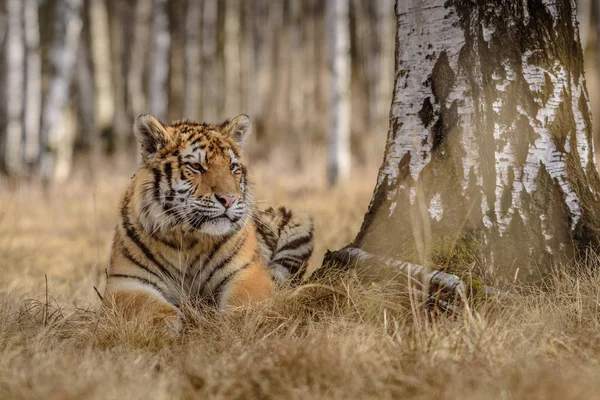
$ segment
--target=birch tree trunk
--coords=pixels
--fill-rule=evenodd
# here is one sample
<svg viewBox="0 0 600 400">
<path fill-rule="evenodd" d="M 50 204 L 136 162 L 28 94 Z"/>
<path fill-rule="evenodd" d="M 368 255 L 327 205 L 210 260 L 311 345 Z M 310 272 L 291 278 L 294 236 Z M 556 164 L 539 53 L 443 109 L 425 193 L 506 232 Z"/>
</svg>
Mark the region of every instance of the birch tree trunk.
<svg viewBox="0 0 600 400">
<path fill-rule="evenodd" d="M 40 173 L 43 181 L 46 182 L 66 177 L 69 173 L 68 168 L 63 160 L 58 159 L 59 155 L 68 153 L 60 146 L 67 146 L 71 139 L 67 137 L 67 131 L 60 126 L 62 117 L 69 98 L 73 71 L 78 47 L 82 24 L 81 13 L 82 0 L 58 0 L 55 8 L 54 34 L 50 52 L 51 72 L 44 101 L 40 135 L 43 148 L 41 156 Z M 59 164 L 61 166 L 59 174 L 57 168 Z"/>
<path fill-rule="evenodd" d="M 24 94 L 25 95 L 24 110 L 24 161 L 31 167 L 39 160 L 40 148 L 40 129 L 42 100 L 41 96 L 42 70 L 40 51 L 40 29 L 38 21 L 38 2 L 35 0 L 26 0 L 23 2 L 24 12 L 24 32 L 26 51 L 25 59 L 26 63 L 26 74 Z"/>
<path fill-rule="evenodd" d="M 225 80 L 225 115 L 231 116 L 239 114 L 241 111 L 242 96 L 241 85 L 241 37 L 240 33 L 241 23 L 240 17 L 241 9 L 241 5 L 240 0 L 226 0 L 225 5 L 224 54 Z"/>
<path fill-rule="evenodd" d="M 327 32 L 329 41 L 330 65 L 330 120 L 328 166 L 328 181 L 331 186 L 345 181 L 349 177 L 350 169 L 350 54 L 349 23 L 348 19 L 349 7 L 348 0 L 332 0 L 327 3 Z"/>
<path fill-rule="evenodd" d="M 185 118 L 196 119 L 200 119 L 201 85 L 201 63 L 202 59 L 200 35 L 202 26 L 202 1 L 196 0 L 188 0 L 185 22 L 184 79 L 185 83 L 184 94 L 184 109 L 183 114 Z"/>
<path fill-rule="evenodd" d="M 218 45 L 217 36 L 218 29 L 217 25 L 218 11 L 218 0 L 203 0 L 202 27 L 202 100 L 201 104 L 202 110 L 200 120 L 213 122 L 217 120 L 217 100 L 218 96 L 217 71 L 217 49 Z"/>
<path fill-rule="evenodd" d="M 107 7 L 105 0 L 91 0 L 89 4 L 90 38 L 90 50 L 93 67 L 93 78 L 95 98 L 94 103 L 94 113 L 95 127 L 96 131 L 104 136 L 112 136 L 109 132 L 113 129 L 113 125 L 115 104 L 112 80 L 112 57 L 110 45 L 110 28 Z"/>
<path fill-rule="evenodd" d="M 168 9 L 170 42 L 168 55 L 169 63 L 169 73 L 167 86 L 168 90 L 168 110 L 166 120 L 171 121 L 179 119 L 186 118 L 182 113 L 183 107 L 183 99 L 185 88 L 184 72 L 185 68 L 185 24 L 186 2 L 184 0 L 168 1 Z"/>
<path fill-rule="evenodd" d="M 5 158 L 6 154 L 5 149 L 6 142 L 7 112 L 6 106 L 7 102 L 7 85 L 6 72 L 8 65 L 6 58 L 6 49 L 7 45 L 5 40 L 8 28 L 7 25 L 7 15 L 8 13 L 6 1 L 1 3 L 0 4 L 0 83 L 0 171 L 5 172 L 6 170 Z"/>
<path fill-rule="evenodd" d="M 544 274 L 551 263 L 572 258 L 591 246 L 597 246 L 600 232 L 600 180 L 594 163 L 590 111 L 583 71 L 583 56 L 577 30 L 574 0 L 549 1 L 544 0 L 501 1 L 487 0 L 413 0 L 397 2 L 396 67 L 394 92 L 386 150 L 370 206 L 354 245 L 370 253 L 427 263 L 442 249 L 449 258 L 454 248 L 467 249 L 488 271 L 522 279 L 535 279 Z"/>
<path fill-rule="evenodd" d="M 127 73 L 126 62 L 130 50 L 127 32 L 129 30 L 131 19 L 131 9 L 129 0 L 106 0 L 108 15 L 110 38 L 109 46 L 111 63 L 110 63 L 113 109 L 111 128 L 106 134 L 108 154 L 126 149 L 126 145 L 132 137 L 131 132 L 131 122 L 128 117 L 127 108 L 127 87 L 126 81 Z"/>
<path fill-rule="evenodd" d="M 298 168 L 302 168 L 305 153 L 303 153 L 301 144 L 305 139 L 302 131 L 303 125 L 303 119 L 305 116 L 303 91 L 304 75 L 307 72 L 303 63 L 308 60 L 304 59 L 303 44 L 304 40 L 303 35 L 304 24 L 302 22 L 302 3 L 293 0 L 290 4 L 289 16 L 290 20 L 287 28 L 289 33 L 289 51 L 288 56 L 289 60 L 288 81 L 288 107 L 287 111 L 288 129 L 288 147 L 290 154 L 294 154 L 293 164 Z"/>
<path fill-rule="evenodd" d="M 584 51 L 586 78 L 592 113 L 595 119 L 600 117 L 600 5 L 597 1 L 587 0 L 578 0 L 578 16 L 580 35 L 582 47 Z M 593 124 L 594 140 L 596 144 L 600 141 L 600 124 Z M 600 159 L 598 153 L 600 146 L 596 146 L 596 160 Z"/>
<path fill-rule="evenodd" d="M 258 89 L 258 76 L 257 72 L 261 55 L 260 48 L 261 44 L 258 40 L 258 33 L 256 27 L 260 10 L 258 10 L 260 4 L 257 0 L 241 2 L 239 11 L 241 24 L 239 49 L 240 59 L 240 86 L 241 96 L 239 113 L 244 113 L 256 117 L 261 107 L 260 91 Z"/>
<path fill-rule="evenodd" d="M 23 4 L 21 0 L 7 0 L 6 6 L 7 10 L 7 28 L 5 40 L 5 80 L 4 85 L 6 92 L 5 98 L 6 102 L 6 121 L 2 159 L 4 168 L 9 175 L 20 175 L 22 171 L 22 145 L 24 128 L 23 123 L 23 98 L 25 63 L 25 47 L 23 41 Z"/>
<path fill-rule="evenodd" d="M 170 40 L 168 10 L 168 4 L 167 0 L 154 0 L 153 26 L 152 37 L 152 60 L 150 69 L 149 98 L 149 109 L 150 113 L 160 119 L 167 119 L 168 95 L 167 85 L 169 73 L 169 54 Z"/>
<path fill-rule="evenodd" d="M 95 104 L 94 83 L 89 52 L 89 42 L 86 37 L 86 40 L 80 40 L 76 68 L 76 75 L 75 79 L 77 96 L 76 106 L 78 119 L 77 117 L 79 132 L 77 145 L 84 150 L 90 161 L 96 160 L 97 141 L 98 143 L 94 110 Z"/>
<path fill-rule="evenodd" d="M 147 57 L 149 44 L 150 26 L 150 22 L 152 15 L 152 2 L 145 0 L 146 1 L 138 0 L 135 6 L 133 27 L 132 34 L 132 45 L 129 53 L 129 57 L 127 77 L 127 88 L 130 120 L 134 120 L 139 115 L 145 112 L 146 108 L 146 98 L 144 90 L 144 72 L 148 61 Z"/>
</svg>

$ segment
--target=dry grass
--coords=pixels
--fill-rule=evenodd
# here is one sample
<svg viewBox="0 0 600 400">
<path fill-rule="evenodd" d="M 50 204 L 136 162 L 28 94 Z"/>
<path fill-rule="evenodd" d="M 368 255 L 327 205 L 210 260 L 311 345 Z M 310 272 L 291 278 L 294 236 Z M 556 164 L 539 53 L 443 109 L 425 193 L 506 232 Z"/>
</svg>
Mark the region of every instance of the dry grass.
<svg viewBox="0 0 600 400">
<path fill-rule="evenodd" d="M 593 398 L 599 393 L 600 353 L 600 277 L 590 274 L 582 277 L 560 276 L 551 282 L 552 290 L 525 288 L 499 304 L 478 304 L 456 316 L 429 315 L 407 295 L 401 283 L 391 282 L 385 285 L 365 284 L 353 273 L 331 276 L 325 281 L 279 291 L 274 298 L 254 310 L 240 309 L 226 315 L 210 309 L 186 310 L 190 323 L 180 337 L 166 337 L 148 327 L 123 322 L 114 316 L 96 312 L 97 299 L 92 286 L 101 286 L 119 195 L 129 175 L 126 168 L 91 179 L 82 171 L 74 184 L 64 185 L 46 200 L 36 188 L 21 187 L 17 193 L 0 193 L 0 398 L 166 399 L 171 398 L 504 398 Z M 313 266 L 319 264 L 325 247 L 336 248 L 348 243 L 358 229 L 371 194 L 376 169 L 355 175 L 351 184 L 333 191 L 322 189 L 318 171 L 282 181 L 266 168 L 256 167 L 258 199 L 281 202 L 312 212 L 317 222 L 317 249 Z M 48 302 L 44 275 L 48 277 Z"/>
</svg>

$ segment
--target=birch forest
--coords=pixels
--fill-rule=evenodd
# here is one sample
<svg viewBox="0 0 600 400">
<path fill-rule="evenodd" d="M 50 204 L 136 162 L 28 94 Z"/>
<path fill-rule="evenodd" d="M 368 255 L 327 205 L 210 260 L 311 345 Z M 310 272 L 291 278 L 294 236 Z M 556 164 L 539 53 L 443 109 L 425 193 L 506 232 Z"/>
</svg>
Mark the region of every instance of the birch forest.
<svg viewBox="0 0 600 400">
<path fill-rule="evenodd" d="M 140 399 L 446 399 L 575 400 L 600 397 L 600 0 L 0 0 L 0 399 Z"/>
<path fill-rule="evenodd" d="M 252 117 L 255 132 L 249 153 L 256 159 L 285 158 L 292 169 L 304 169 L 315 157 L 330 158 L 329 179 L 332 184 L 347 178 L 352 158 L 360 164 L 381 151 L 385 137 L 393 71 L 394 32 L 393 1 L 343 0 L 329 2 L 278 0 L 3 0 L 0 4 L 0 97 L 0 168 L 3 174 L 17 180 L 41 179 L 45 183 L 65 181 L 77 163 L 96 163 L 106 158 L 121 157 L 136 162 L 137 151 L 132 136 L 132 124 L 138 114 L 149 113 L 167 122 L 183 118 L 215 124 L 243 112 Z"/>
</svg>

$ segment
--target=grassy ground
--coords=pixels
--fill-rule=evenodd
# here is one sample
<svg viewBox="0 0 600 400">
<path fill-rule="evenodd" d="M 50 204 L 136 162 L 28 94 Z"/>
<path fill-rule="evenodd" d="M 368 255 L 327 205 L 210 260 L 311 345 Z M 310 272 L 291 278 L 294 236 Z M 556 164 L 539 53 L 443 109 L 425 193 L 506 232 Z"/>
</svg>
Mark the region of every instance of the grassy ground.
<svg viewBox="0 0 600 400">
<path fill-rule="evenodd" d="M 131 171 L 112 165 L 109 172 L 93 177 L 83 168 L 72 182 L 62 186 L 45 198 L 37 188 L 21 186 L 15 193 L 2 188 L 0 195 L 0 399 L 82 399 L 255 398 L 519 398 L 595 398 L 600 392 L 600 313 L 600 278 L 592 275 L 576 278 L 565 275 L 548 282 L 552 290 L 524 289 L 497 304 L 478 304 L 454 316 L 431 316 L 412 299 L 400 283 L 367 284 L 351 273 L 295 288 L 282 289 L 271 300 L 255 309 L 222 314 L 210 309 L 186 310 L 190 323 L 180 337 L 166 337 L 146 326 L 135 325 L 96 311 L 97 297 L 92 287 L 101 287 L 119 198 Z M 317 228 L 317 246 L 312 267 L 319 265 L 325 248 L 339 248 L 352 240 L 359 227 L 372 191 L 376 168 L 355 174 L 350 185 L 331 191 L 323 188 L 320 167 L 302 176 L 292 175 L 282 179 L 266 167 L 254 167 L 258 200 L 285 204 L 313 213 Z"/>
</svg>

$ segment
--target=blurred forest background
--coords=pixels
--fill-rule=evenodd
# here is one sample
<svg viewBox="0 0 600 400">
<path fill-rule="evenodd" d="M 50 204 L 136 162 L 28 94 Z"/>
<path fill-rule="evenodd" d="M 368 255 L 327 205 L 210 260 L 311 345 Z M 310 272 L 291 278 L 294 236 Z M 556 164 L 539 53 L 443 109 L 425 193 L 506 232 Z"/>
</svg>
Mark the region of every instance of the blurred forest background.
<svg viewBox="0 0 600 400">
<path fill-rule="evenodd" d="M 78 162 L 94 163 L 109 157 L 137 164 L 136 149 L 132 134 L 132 122 L 140 113 L 150 113 L 166 122 L 183 118 L 216 124 L 241 113 L 247 113 L 254 121 L 254 133 L 248 153 L 253 160 L 267 160 L 277 166 L 301 171 L 316 159 L 325 160 L 332 125 L 331 118 L 332 98 L 350 102 L 340 124 L 349 127 L 353 162 L 360 166 L 373 157 L 379 163 L 385 140 L 393 79 L 395 19 L 392 0 L 349 0 L 330 2 L 315 0 L 3 0 L 0 4 L 0 168 L 3 173 L 18 179 L 40 177 L 45 181 L 64 181 Z M 336 54 L 347 59 L 343 60 L 341 77 L 334 62 Z M 341 4 L 341 9 L 327 13 L 327 3 Z M 342 88 L 331 92 L 334 79 L 341 79 Z M 336 26 L 338 35 L 332 43 L 329 28 Z"/>
<path fill-rule="evenodd" d="M 313 0 L 1 0 L 0 9 L 0 172 L 17 180 L 41 177 L 45 181 L 64 181 L 78 161 L 93 165 L 107 157 L 124 161 L 132 168 L 138 163 L 131 127 L 136 115 L 148 112 L 167 122 L 185 118 L 214 124 L 244 112 L 254 120 L 254 134 L 248 153 L 250 158 L 297 171 L 325 164 L 332 136 L 349 135 L 349 143 L 334 151 L 351 153 L 352 165 L 379 164 L 386 136 L 393 78 L 395 19 L 393 11 L 394 0 L 340 0 L 325 2 Z M 586 70 L 593 111 L 599 115 L 600 99 L 598 24 L 600 9 L 597 0 L 579 0 L 580 32 L 586 55 Z M 339 100 L 349 103 L 336 112 Z M 326 11 L 332 3 L 337 11 Z"/>
<path fill-rule="evenodd" d="M 252 398 L 285 397 L 328 398 L 541 398 L 576 399 L 597 397 L 600 351 L 600 277 L 558 276 L 540 289 L 521 287 L 499 304 L 476 304 L 460 316 L 434 318 L 408 296 L 403 285 L 365 285 L 350 275 L 331 285 L 308 285 L 279 291 L 273 303 L 256 313 L 198 313 L 183 341 L 170 342 L 162 335 L 101 319 L 95 287 L 103 291 L 120 196 L 138 165 L 138 151 L 131 130 L 137 114 L 150 113 L 166 121 L 183 118 L 215 123 L 245 112 L 255 125 L 246 153 L 259 207 L 285 204 L 296 212 L 310 212 L 315 221 L 315 249 L 308 271 L 320 267 L 326 249 L 338 249 L 352 242 L 360 228 L 371 197 L 385 144 L 393 86 L 395 23 L 393 0 L 0 0 L 0 398 L 43 399 Z M 600 115 L 599 43 L 600 0 L 579 0 L 580 31 L 585 53 L 587 85 L 595 118 Z M 326 171 L 332 153 L 353 169 L 348 182 L 329 189 Z M 600 134 L 595 123 L 596 151 Z M 55 183 L 45 190 L 38 182 Z"/>
</svg>

